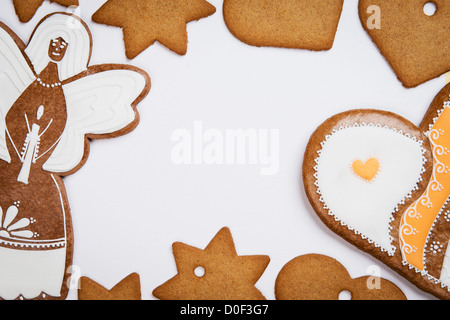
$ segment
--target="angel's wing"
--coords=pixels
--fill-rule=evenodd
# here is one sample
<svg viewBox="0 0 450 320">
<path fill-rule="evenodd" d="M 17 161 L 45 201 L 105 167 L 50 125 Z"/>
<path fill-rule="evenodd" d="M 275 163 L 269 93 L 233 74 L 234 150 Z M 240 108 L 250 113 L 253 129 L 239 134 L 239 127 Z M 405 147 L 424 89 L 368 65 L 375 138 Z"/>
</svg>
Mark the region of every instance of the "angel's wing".
<svg viewBox="0 0 450 320">
<path fill-rule="evenodd" d="M 69 83 L 63 86 L 67 107 L 67 120 L 65 129 L 55 149 L 43 167 L 44 170 L 57 173 L 64 173 L 74 170 L 83 159 L 85 151 L 85 134 L 98 135 L 113 133 L 125 128 L 135 121 L 137 115 L 132 106 L 135 101 L 143 92 L 146 86 L 146 79 L 142 74 L 130 70 L 118 69 L 95 73 Z"/>
<path fill-rule="evenodd" d="M 10 162 L 11 158 L 7 149 L 6 140 L 6 129 L 5 118 L 8 112 L 11 107 L 27 87 L 36 79 L 22 52 L 8 31 L 0 23 L 0 159 Z"/>
</svg>

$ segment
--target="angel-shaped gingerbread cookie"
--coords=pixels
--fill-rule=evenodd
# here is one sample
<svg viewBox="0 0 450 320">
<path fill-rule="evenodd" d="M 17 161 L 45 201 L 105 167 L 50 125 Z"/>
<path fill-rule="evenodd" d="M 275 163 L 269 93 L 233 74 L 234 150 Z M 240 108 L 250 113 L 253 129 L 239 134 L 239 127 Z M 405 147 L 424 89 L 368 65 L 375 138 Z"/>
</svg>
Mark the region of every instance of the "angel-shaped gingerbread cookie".
<svg viewBox="0 0 450 320">
<path fill-rule="evenodd" d="M 134 129 L 138 122 L 138 114 L 135 107 L 149 92 L 150 80 L 145 72 L 135 67 L 123 65 L 107 65 L 89 66 L 92 44 L 92 38 L 86 24 L 77 17 L 62 13 L 56 13 L 45 17 L 37 26 L 27 46 L 7 27 L 0 23 L 0 259 L 0 298 L 5 299 L 65 299 L 69 290 L 64 284 L 67 276 L 66 269 L 72 264 L 73 246 L 73 235 L 70 211 L 62 177 L 73 173 L 81 167 L 87 159 L 89 148 L 89 138 L 109 138 L 124 134 Z"/>
</svg>

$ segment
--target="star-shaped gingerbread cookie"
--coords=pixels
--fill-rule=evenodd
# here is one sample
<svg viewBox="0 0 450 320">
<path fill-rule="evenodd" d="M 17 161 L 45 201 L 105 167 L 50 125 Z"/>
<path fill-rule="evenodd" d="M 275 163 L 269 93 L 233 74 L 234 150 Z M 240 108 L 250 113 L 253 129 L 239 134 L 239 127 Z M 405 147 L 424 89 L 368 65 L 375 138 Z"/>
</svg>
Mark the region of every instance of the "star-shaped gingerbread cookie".
<svg viewBox="0 0 450 320">
<path fill-rule="evenodd" d="M 27 22 L 31 20 L 40 6 L 42 5 L 44 0 L 13 0 L 14 7 L 17 14 L 21 22 Z M 52 3 L 54 2 L 66 7 L 73 6 L 79 6 L 78 0 L 48 0 Z"/>
<path fill-rule="evenodd" d="M 157 41 L 171 50 L 181 55 L 185 55 L 187 51 L 188 37 L 186 27 L 186 23 L 212 15 L 217 10 L 214 6 L 204 0 L 108 0 L 100 9 L 93 14 L 92 18 L 94 22 L 123 28 L 124 39 L 127 58 L 132 59 L 138 55 L 150 46 Z"/>
<path fill-rule="evenodd" d="M 255 284 L 264 272 L 270 260 L 268 256 L 259 255 L 249 256 L 238 256 L 235 247 L 229 228 L 222 228 L 204 250 L 177 242 L 173 244 L 173 251 L 177 266 L 178 274 L 154 290 L 153 295 L 157 298 L 163 300 L 265 300 L 265 298 L 255 286 Z"/>
<path fill-rule="evenodd" d="M 78 290 L 78 299 L 81 300 L 141 300 L 140 276 L 136 273 L 132 273 L 121 281 L 110 290 L 105 288 L 96 282 L 86 277 L 80 277 L 80 286 Z"/>
</svg>

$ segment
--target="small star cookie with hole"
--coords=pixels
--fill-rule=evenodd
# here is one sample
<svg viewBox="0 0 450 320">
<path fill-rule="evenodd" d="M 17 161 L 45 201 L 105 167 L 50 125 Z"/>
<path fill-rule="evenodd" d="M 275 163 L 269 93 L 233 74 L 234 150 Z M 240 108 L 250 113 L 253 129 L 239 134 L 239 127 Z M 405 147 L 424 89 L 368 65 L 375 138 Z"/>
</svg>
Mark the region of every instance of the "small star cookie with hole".
<svg viewBox="0 0 450 320">
<path fill-rule="evenodd" d="M 108 0 L 100 9 L 93 14 L 92 18 L 95 22 L 112 26 L 121 27 L 123 30 L 127 58 L 132 59 L 136 57 L 156 41 L 180 55 L 185 55 L 187 51 L 188 37 L 186 27 L 186 23 L 209 16 L 215 13 L 216 8 L 205 0 Z"/>
<path fill-rule="evenodd" d="M 173 251 L 176 263 L 178 274 L 154 290 L 152 295 L 161 300 L 265 300 L 265 296 L 254 286 L 265 270 L 270 260 L 268 256 L 261 255 L 245 256 L 238 256 L 235 247 L 231 233 L 228 228 L 222 228 L 204 250 L 200 249 L 179 242 L 173 243 Z M 202 273 L 197 272 L 200 268 Z"/>
<path fill-rule="evenodd" d="M 39 7 L 43 4 L 44 0 L 13 0 L 14 7 L 17 14 L 21 22 L 28 22 L 32 19 Z M 52 3 L 56 3 L 66 7 L 75 6 L 79 6 L 78 0 L 48 0 Z"/>
<path fill-rule="evenodd" d="M 78 300 L 141 300 L 141 296 L 140 277 L 137 273 L 132 273 L 121 281 L 110 290 L 107 289 L 102 286 L 94 281 L 86 277 L 80 277 L 80 287 L 78 290 Z"/>
</svg>

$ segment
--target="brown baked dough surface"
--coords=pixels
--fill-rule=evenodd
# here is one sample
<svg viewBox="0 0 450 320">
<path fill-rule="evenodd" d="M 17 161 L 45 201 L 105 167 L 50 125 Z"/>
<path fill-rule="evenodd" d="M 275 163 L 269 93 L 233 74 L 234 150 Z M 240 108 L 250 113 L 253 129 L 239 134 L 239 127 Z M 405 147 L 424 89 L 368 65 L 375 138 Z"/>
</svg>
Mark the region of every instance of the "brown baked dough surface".
<svg viewBox="0 0 450 320">
<path fill-rule="evenodd" d="M 424 5 L 431 1 L 425 0 L 394 1 L 390 0 L 359 0 L 359 13 L 362 24 L 382 54 L 390 64 L 397 76 L 404 86 L 409 88 L 417 86 L 441 75 L 450 70 L 450 5 L 448 0 L 434 0 L 438 10 L 431 16 L 424 14 Z M 373 15 L 372 6 L 377 6 L 379 10 L 379 29 L 369 27 L 368 20 Z"/>
<path fill-rule="evenodd" d="M 245 43 L 258 47 L 263 46 L 307 49 L 316 51 L 329 50 L 333 45 L 343 5 L 343 0 L 276 0 L 225 0 L 223 7 L 224 18 L 228 28 L 233 35 Z"/>
</svg>

